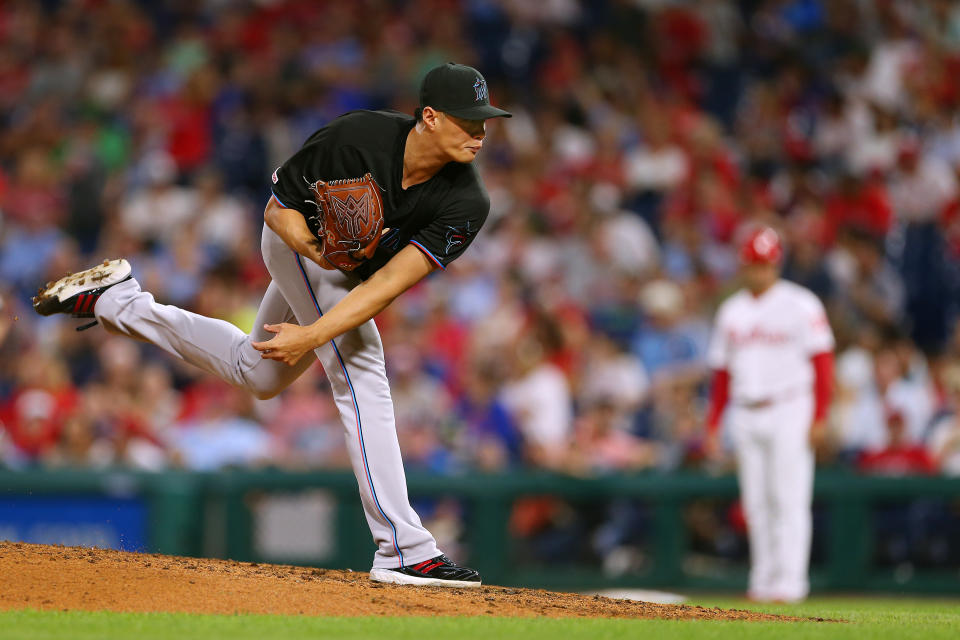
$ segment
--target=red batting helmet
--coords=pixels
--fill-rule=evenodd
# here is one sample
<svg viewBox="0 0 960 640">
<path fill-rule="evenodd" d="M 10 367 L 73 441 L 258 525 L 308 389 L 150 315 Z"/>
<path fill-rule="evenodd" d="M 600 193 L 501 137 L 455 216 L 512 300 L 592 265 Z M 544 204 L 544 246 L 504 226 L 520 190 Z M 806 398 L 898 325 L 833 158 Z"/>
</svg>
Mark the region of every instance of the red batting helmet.
<svg viewBox="0 0 960 640">
<path fill-rule="evenodd" d="M 782 244 L 779 236 L 773 228 L 766 226 L 761 226 L 748 233 L 740 249 L 740 260 L 742 264 L 779 264 L 783 255 Z"/>
</svg>

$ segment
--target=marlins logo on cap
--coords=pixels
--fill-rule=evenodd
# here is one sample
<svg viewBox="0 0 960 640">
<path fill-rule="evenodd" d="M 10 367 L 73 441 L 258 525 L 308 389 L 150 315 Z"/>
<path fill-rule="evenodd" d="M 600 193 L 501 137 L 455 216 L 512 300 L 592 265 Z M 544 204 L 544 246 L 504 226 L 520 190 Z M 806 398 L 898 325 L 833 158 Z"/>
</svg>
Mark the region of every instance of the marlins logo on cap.
<svg viewBox="0 0 960 640">
<path fill-rule="evenodd" d="M 475 82 L 473 86 L 476 93 L 476 100 L 479 101 L 486 99 L 488 99 L 488 95 L 486 81 L 482 78 L 478 77 Z"/>
</svg>

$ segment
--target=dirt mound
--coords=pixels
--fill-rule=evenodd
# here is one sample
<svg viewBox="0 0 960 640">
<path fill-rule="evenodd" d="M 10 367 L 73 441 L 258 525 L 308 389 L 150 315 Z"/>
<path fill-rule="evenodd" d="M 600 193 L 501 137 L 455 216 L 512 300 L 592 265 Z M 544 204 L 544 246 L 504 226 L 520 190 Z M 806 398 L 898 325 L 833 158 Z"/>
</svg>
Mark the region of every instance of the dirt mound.
<svg viewBox="0 0 960 640">
<path fill-rule="evenodd" d="M 0 542 L 0 575 L 4 575 L 4 587 L 0 592 L 0 609 L 81 610 L 103 610 L 133 612 L 160 612 L 286 614 L 321 616 L 463 616 L 467 615 L 755 620 L 793 620 L 797 619 L 742 611 L 647 603 L 549 591 L 487 586 L 475 589 L 418 588 L 371 583 L 366 573 L 122 552 L 110 550 Z"/>
</svg>

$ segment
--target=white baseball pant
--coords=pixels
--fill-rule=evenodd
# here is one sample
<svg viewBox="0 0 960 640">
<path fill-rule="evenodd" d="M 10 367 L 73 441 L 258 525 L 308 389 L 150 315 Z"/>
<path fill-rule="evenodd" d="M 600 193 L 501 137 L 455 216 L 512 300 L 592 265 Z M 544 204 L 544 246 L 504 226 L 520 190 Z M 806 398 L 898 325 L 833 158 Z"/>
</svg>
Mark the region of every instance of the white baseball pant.
<svg viewBox="0 0 960 640">
<path fill-rule="evenodd" d="M 292 251 L 277 234 L 265 226 L 262 237 L 262 255 L 272 279 L 260 305 L 252 334 L 248 336 L 232 324 L 159 303 L 133 279 L 109 288 L 96 303 L 95 318 L 109 331 L 141 339 L 232 384 L 245 388 L 259 398 L 274 397 L 316 360 L 308 354 L 292 367 L 277 361 L 263 359 L 250 343 L 269 339 L 273 335 L 263 329 L 263 325 L 294 321 L 301 325 L 311 325 L 322 311 L 331 308 L 361 281 L 355 276 L 322 268 Z M 347 445 L 367 520 L 377 546 L 373 568 L 390 568 L 414 564 L 440 555 L 435 539 L 424 527 L 409 502 L 404 471 L 395 426 L 393 406 L 385 368 L 382 343 L 376 325 L 372 320 L 314 350 L 328 377 L 346 432 Z"/>
<path fill-rule="evenodd" d="M 749 531 L 751 563 L 749 582 L 749 594 L 757 599 L 795 601 L 805 598 L 809 590 L 808 570 L 812 527 L 811 507 L 815 460 L 808 438 L 813 415 L 814 402 L 811 394 L 800 394 L 762 408 L 751 409 L 733 404 L 730 419 L 738 464 L 738 476 L 743 506 Z"/>
</svg>

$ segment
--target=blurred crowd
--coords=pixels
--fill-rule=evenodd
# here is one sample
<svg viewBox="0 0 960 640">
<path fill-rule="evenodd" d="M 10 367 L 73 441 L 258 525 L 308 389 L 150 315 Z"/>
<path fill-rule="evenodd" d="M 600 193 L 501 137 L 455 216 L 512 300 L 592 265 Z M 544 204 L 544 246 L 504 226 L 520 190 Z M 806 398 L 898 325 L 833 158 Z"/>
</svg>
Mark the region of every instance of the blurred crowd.
<svg viewBox="0 0 960 640">
<path fill-rule="evenodd" d="M 479 163 L 493 202 L 487 225 L 463 258 L 405 294 L 379 317 L 406 466 L 439 474 L 539 467 L 578 475 L 704 467 L 705 351 L 717 303 L 737 287 L 736 244 L 743 229 L 759 221 L 779 228 L 788 246 L 783 275 L 814 290 L 826 303 L 837 340 L 837 379 L 826 463 L 883 474 L 960 473 L 960 2 L 889 0 L 561 0 L 257 1 L 11 0 L 0 4 L 0 380 L 0 465 L 215 469 L 240 465 L 323 468 L 348 466 L 342 429 L 321 367 L 313 367 L 279 397 L 263 402 L 163 356 L 158 349 L 96 330 L 75 333 L 76 320 L 35 316 L 29 302 L 38 285 L 107 257 L 127 257 L 142 285 L 158 299 L 249 328 L 268 279 L 258 248 L 270 174 L 318 127 L 351 108 L 391 108 L 412 113 L 424 71 L 449 59 L 472 65 L 485 73 L 494 100 L 516 116 L 491 123 Z"/>
</svg>

